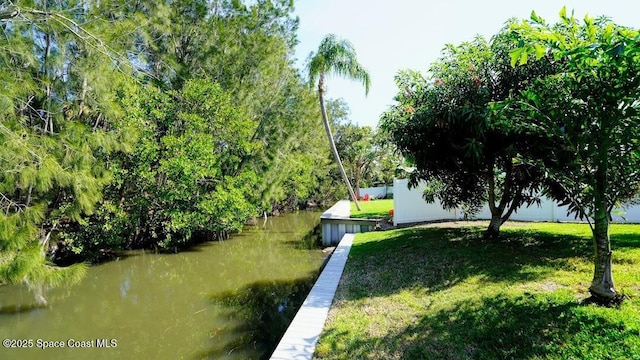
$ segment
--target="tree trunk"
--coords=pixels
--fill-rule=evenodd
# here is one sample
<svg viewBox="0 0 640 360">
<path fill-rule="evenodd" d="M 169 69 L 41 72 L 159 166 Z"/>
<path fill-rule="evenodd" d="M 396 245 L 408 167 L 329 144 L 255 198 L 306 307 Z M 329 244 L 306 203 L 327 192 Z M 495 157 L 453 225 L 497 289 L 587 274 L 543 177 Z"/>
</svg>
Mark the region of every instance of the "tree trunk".
<svg viewBox="0 0 640 360">
<path fill-rule="evenodd" d="M 360 189 L 361 169 L 361 162 L 358 160 L 356 160 L 355 177 L 355 194 L 359 197 L 361 197 L 360 193 Z"/>
<path fill-rule="evenodd" d="M 505 180 L 502 186 L 500 202 L 496 206 L 496 193 L 495 164 L 496 160 L 492 158 L 490 169 L 486 174 L 488 183 L 488 203 L 491 214 L 491 221 L 485 233 L 485 238 L 495 239 L 500 237 L 500 226 L 506 222 L 519 205 L 519 199 L 518 195 L 513 196 L 513 162 L 507 163 L 505 167 Z M 499 164 L 505 164 L 504 161 Z"/>
<path fill-rule="evenodd" d="M 51 35 L 47 33 L 45 35 L 45 50 L 43 62 L 43 74 L 44 80 L 46 84 L 45 91 L 46 98 L 44 103 L 45 109 L 44 120 L 45 118 L 44 131 L 53 134 L 53 119 L 51 115 L 51 111 L 52 85 L 53 80 L 50 78 L 49 73 L 48 67 L 49 67 L 48 61 L 50 56 L 51 46 Z"/>
<path fill-rule="evenodd" d="M 20 13 L 19 9 L 16 7 L 12 7 L 14 8 L 8 8 L 0 10 L 0 20 L 12 19 L 13 18 L 19 15 Z"/>
<path fill-rule="evenodd" d="M 500 234 L 500 228 L 503 222 L 502 223 L 502 218 L 501 214 L 492 214 L 492 217 L 489 225 L 486 231 L 485 232 L 484 237 L 490 239 L 494 239 L 499 238 Z"/>
<path fill-rule="evenodd" d="M 612 252 L 610 247 L 609 228 L 609 216 L 606 205 L 600 199 L 596 205 L 593 234 L 594 238 L 594 274 L 592 283 L 589 289 L 590 293 L 594 296 L 606 299 L 613 299 L 616 295 L 612 274 Z"/>
<path fill-rule="evenodd" d="M 321 73 L 318 86 L 318 91 L 320 107 L 325 129 L 327 134 L 332 152 L 337 163 L 343 179 L 348 190 L 351 198 L 354 202 L 358 211 L 362 211 L 361 210 L 344 168 L 340 158 L 333 138 L 328 119 L 324 102 L 323 94 L 324 90 L 324 75 Z"/>
<path fill-rule="evenodd" d="M 609 231 L 610 211 L 606 197 L 608 183 L 607 179 L 608 169 L 608 152 L 609 146 L 606 142 L 599 148 L 597 168 L 595 175 L 594 198 L 594 224 L 593 228 L 594 246 L 594 276 L 589 290 L 593 297 L 609 300 L 614 299 L 616 296 L 612 274 L 612 253 L 610 245 Z"/>
<path fill-rule="evenodd" d="M 504 208 L 501 208 L 495 204 L 496 199 L 495 186 L 495 180 L 493 170 L 493 164 L 492 164 L 487 174 L 488 185 L 488 204 L 491 214 L 491 220 L 489 226 L 485 232 L 484 237 L 490 239 L 495 239 L 499 237 L 500 233 L 500 227 L 502 224 L 502 213 Z"/>
<path fill-rule="evenodd" d="M 78 112 L 77 117 L 81 118 L 84 112 L 84 111 L 86 96 L 88 88 L 87 78 L 88 77 L 84 76 L 82 86 L 81 93 L 79 101 Z M 94 131 L 96 127 L 96 126 L 94 126 Z M 97 125 L 97 121 L 96 124 Z"/>
</svg>

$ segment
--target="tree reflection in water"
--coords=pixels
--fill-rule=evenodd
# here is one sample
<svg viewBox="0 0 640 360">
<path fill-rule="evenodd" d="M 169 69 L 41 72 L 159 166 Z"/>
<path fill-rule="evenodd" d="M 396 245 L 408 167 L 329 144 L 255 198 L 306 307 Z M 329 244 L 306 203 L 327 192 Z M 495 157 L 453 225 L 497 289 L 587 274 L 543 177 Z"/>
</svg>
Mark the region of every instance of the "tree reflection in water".
<svg viewBox="0 0 640 360">
<path fill-rule="evenodd" d="M 314 272 L 305 277 L 289 280 L 259 281 L 237 290 L 217 294 L 210 296 L 213 302 L 220 305 L 227 310 L 226 316 L 237 325 L 214 333 L 212 337 L 212 347 L 201 356 L 210 358 L 231 357 L 261 359 L 268 359 L 275 348 L 312 287 L 318 274 Z"/>
</svg>

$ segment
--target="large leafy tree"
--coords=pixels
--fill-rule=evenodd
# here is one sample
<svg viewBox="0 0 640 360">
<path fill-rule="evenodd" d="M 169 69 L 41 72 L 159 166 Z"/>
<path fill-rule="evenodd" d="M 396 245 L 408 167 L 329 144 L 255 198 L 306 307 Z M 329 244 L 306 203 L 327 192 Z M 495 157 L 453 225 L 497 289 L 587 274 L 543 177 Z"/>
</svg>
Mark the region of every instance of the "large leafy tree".
<svg viewBox="0 0 640 360">
<path fill-rule="evenodd" d="M 406 160 L 398 150 L 395 145 L 390 139 L 388 133 L 379 128 L 374 132 L 373 139 L 373 144 L 376 155 L 369 173 L 368 182 L 374 186 L 384 184 L 385 186 L 392 185 L 395 178 L 402 178 L 402 167 L 406 164 Z"/>
<path fill-rule="evenodd" d="M 335 142 L 348 175 L 354 186 L 354 190 L 357 195 L 361 187 L 382 184 L 392 184 L 396 168 L 403 163 L 395 148 L 382 131 L 374 131 L 370 126 L 360 126 L 351 121 L 349 108 L 342 98 L 327 101 L 327 108 L 334 131 Z"/>
<path fill-rule="evenodd" d="M 207 239 L 222 238 L 229 232 L 238 231 L 250 215 L 255 211 L 247 196 L 256 181 L 255 174 L 241 166 L 242 158 L 260 144 L 250 138 L 257 123 L 231 104 L 231 96 L 209 79 L 188 80 L 181 91 L 162 92 L 152 86 L 141 89 L 139 94 L 131 97 L 137 101 L 128 105 L 129 114 L 140 127 L 141 138 L 132 154 L 122 155 L 116 173 L 120 181 L 113 183 L 109 189 L 111 197 L 116 198 L 118 206 L 114 213 L 124 212 L 129 216 L 123 219 L 124 223 L 111 222 L 113 229 L 127 229 L 120 235 L 139 245 L 158 246 L 168 249 L 192 241 L 194 237 Z"/>
<path fill-rule="evenodd" d="M 347 140 L 345 156 L 348 156 L 348 161 L 354 183 L 356 193 L 359 194 L 362 183 L 366 177 L 368 178 L 376 157 L 376 152 L 373 143 L 373 131 L 371 127 L 367 126 L 358 126 L 354 124 L 347 124 L 345 127 L 342 140 Z"/>
<path fill-rule="evenodd" d="M 350 122 L 339 125 L 336 135 L 336 144 L 343 157 L 344 162 L 349 170 L 349 174 L 354 184 L 356 194 L 359 194 L 362 183 L 365 179 L 369 179 L 374 166 L 377 155 L 376 149 L 373 142 L 373 131 L 371 127 L 367 126 L 359 126 Z"/>
<path fill-rule="evenodd" d="M 108 158 L 116 152 L 128 150 L 133 135 L 120 120 L 122 112 L 115 98 L 126 77 L 116 60 L 118 52 L 108 45 L 114 39 L 111 24 L 100 17 L 93 7 L 84 5 L 83 1 L 53 2 L 35 2 L 25 1 L 0 7 L 0 80 L 3 84 L 0 94 L 0 208 L 0 282 L 25 282 L 34 290 L 38 301 L 44 303 L 43 286 L 72 282 L 80 278 L 86 268 L 81 265 L 64 268 L 54 267 L 46 255 L 55 252 L 57 241 L 72 225 L 83 221 L 83 215 L 91 214 L 101 197 L 103 188 L 111 179 Z"/>
<path fill-rule="evenodd" d="M 28 281 L 32 284 L 60 283 L 64 272 L 50 264 L 43 254 L 56 254 L 49 259 L 74 261 L 77 257 L 60 259 L 61 249 L 71 250 L 85 259 L 123 248 L 142 246 L 172 247 L 192 240 L 221 236 L 238 229 L 249 216 L 280 208 L 293 208 L 334 195 L 335 181 L 330 175 L 329 149 L 320 145 L 324 138 L 314 93 L 295 67 L 293 57 L 297 19 L 292 16 L 292 0 L 239 1 L 126 1 L 122 0 L 86 1 L 36 1 L 26 0 L 0 3 L 0 76 L 1 152 L 0 202 L 8 219 L 0 230 L 0 239 L 9 241 L 2 250 L 2 281 Z M 37 256 L 26 258 L 26 242 Z"/>
<path fill-rule="evenodd" d="M 415 164 L 416 170 L 411 175 L 411 184 L 415 186 L 419 180 L 430 183 L 424 196 L 429 202 L 438 197 L 446 208 L 467 207 L 475 210 L 488 201 L 492 217 L 486 233 L 487 237 L 497 237 L 501 226 L 518 207 L 536 202 L 542 178 L 540 168 L 528 155 L 535 142 L 523 125 L 490 110 L 490 103 L 506 98 L 510 92 L 523 87 L 535 77 L 548 71 L 549 63 L 542 59 L 525 67 L 515 69 L 510 66 L 509 50 L 516 46 L 511 40 L 507 31 L 502 31 L 489 42 L 481 37 L 457 46 L 449 45 L 444 49 L 442 56 L 430 69 L 427 79 L 416 71 L 401 71 L 395 79 L 400 91 L 396 98 L 398 104 L 383 115 L 381 125 L 401 152 Z"/>
<path fill-rule="evenodd" d="M 551 56 L 559 67 L 559 71 L 536 82 L 534 86 L 501 106 L 525 114 L 531 123 L 551 140 L 552 147 L 543 147 L 545 164 L 550 175 L 549 194 L 569 206 L 569 211 L 582 219 L 587 219 L 592 229 L 594 241 L 594 276 L 589 290 L 595 296 L 607 299 L 616 298 L 611 266 L 612 253 L 609 236 L 609 225 L 612 209 L 633 198 L 640 190 L 640 86 L 640 31 L 615 24 L 607 18 L 594 19 L 587 16 L 582 22 L 567 14 L 564 7 L 560 14 L 560 23 L 548 24 L 533 12 L 531 19 L 513 26 L 514 31 L 522 38 L 521 47 L 512 51 L 513 64 L 525 64 L 543 56 Z"/>
<path fill-rule="evenodd" d="M 338 153 L 341 154 L 341 160 L 349 178 L 354 187 L 354 193 L 358 195 L 363 173 L 367 172 L 367 166 L 370 162 L 369 159 L 373 149 L 371 141 L 372 139 L 372 132 L 370 127 L 361 127 L 351 121 L 350 116 L 350 110 L 348 105 L 342 98 L 329 100 L 326 105 L 332 128 L 334 139 Z M 336 174 L 339 169 L 336 167 Z"/>
<path fill-rule="evenodd" d="M 368 93 L 370 85 L 370 78 L 369 74 L 362 65 L 358 62 L 355 49 L 349 41 L 337 38 L 334 34 L 329 34 L 322 40 L 316 53 L 312 55 L 308 67 L 310 84 L 314 85 L 317 79 L 318 83 L 317 88 L 322 117 L 325 129 L 333 154 L 351 198 L 355 203 L 358 210 L 360 209 L 354 192 L 344 168 L 335 144 L 325 105 L 324 96 L 326 89 L 326 77 L 333 74 L 362 82 L 365 88 L 365 92 Z"/>
<path fill-rule="evenodd" d="M 307 146 L 316 142 L 308 136 L 315 136 L 318 118 L 317 111 L 310 103 L 311 92 L 303 87 L 303 81 L 293 63 L 297 19 L 292 16 L 293 2 L 288 0 L 242 1 L 216 1 L 194 0 L 175 2 L 158 0 L 127 5 L 131 13 L 142 13 L 148 20 L 137 31 L 137 47 L 140 67 L 149 74 L 149 79 L 163 89 L 180 89 L 189 79 L 206 77 L 213 80 L 234 97 L 236 106 L 242 108 L 249 118 L 258 122 L 252 136 L 253 140 L 262 142 L 263 146 L 243 155 L 242 165 L 251 168 L 258 180 L 249 196 L 261 211 L 268 211 L 282 206 L 289 207 L 282 202 L 298 203 L 301 197 L 311 196 L 309 189 L 315 188 L 305 181 L 290 182 L 289 174 L 300 180 L 300 171 L 310 175 L 310 167 L 298 159 L 312 157 L 317 148 Z"/>
<path fill-rule="evenodd" d="M 128 121 L 138 124 L 143 135 L 130 155 L 110 157 L 115 170 L 115 176 L 98 211 L 65 240 L 69 248 L 83 257 L 101 256 L 105 249 L 158 246 L 171 249 L 188 242 L 223 236 L 239 229 L 246 219 L 258 213 L 295 208 L 324 201 L 326 194 L 333 195 L 334 179 L 325 175 L 333 168 L 327 161 L 329 150 L 320 143 L 324 137 L 314 95 L 293 66 L 292 57 L 296 22 L 290 15 L 292 3 L 283 0 L 252 2 L 192 0 L 169 4 L 165 1 L 123 3 L 117 10 L 104 16 L 147 19 L 134 31 L 135 49 L 131 52 L 137 70 L 141 71 L 143 86 L 128 93 L 125 102 Z M 212 147 L 216 142 L 229 145 Z"/>
</svg>

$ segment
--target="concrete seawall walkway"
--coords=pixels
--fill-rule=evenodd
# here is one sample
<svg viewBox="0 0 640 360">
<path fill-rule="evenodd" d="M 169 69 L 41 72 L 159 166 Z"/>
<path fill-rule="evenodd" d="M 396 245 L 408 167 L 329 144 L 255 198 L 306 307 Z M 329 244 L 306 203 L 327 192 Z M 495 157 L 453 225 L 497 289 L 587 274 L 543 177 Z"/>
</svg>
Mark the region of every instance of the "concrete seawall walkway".
<svg viewBox="0 0 640 360">
<path fill-rule="evenodd" d="M 322 239 L 322 245 L 326 247 L 338 244 L 345 233 L 356 233 L 372 231 L 377 224 L 377 220 L 373 219 L 350 218 L 351 204 L 350 200 L 340 200 L 321 215 Z"/>
<path fill-rule="evenodd" d="M 341 240 L 315 284 L 278 345 L 270 359 L 275 360 L 293 360 L 312 359 L 318 340 L 323 328 L 353 242 L 354 234 L 344 234 Z"/>
</svg>

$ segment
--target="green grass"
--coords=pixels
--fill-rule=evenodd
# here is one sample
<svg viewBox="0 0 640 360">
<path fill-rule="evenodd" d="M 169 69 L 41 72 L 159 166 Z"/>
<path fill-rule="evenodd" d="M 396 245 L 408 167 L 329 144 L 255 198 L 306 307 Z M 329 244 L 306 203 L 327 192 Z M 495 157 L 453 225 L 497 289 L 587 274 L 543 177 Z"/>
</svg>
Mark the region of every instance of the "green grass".
<svg viewBox="0 0 640 360">
<path fill-rule="evenodd" d="M 389 210 L 393 208 L 393 199 L 381 199 L 383 200 L 361 201 L 358 202 L 361 208 L 361 211 L 358 211 L 355 206 L 355 203 L 351 202 L 351 218 L 385 219 L 384 218 L 390 217 Z"/>
<path fill-rule="evenodd" d="M 495 242 L 481 240 L 483 227 L 446 228 L 438 227 L 421 227 L 357 234 L 326 325 L 316 350 L 316 359 L 640 359 L 640 225 L 613 225 L 611 231 L 614 264 L 613 271 L 617 290 L 631 297 L 617 307 L 609 308 L 585 304 L 593 269 L 591 260 L 592 246 L 588 225 L 543 223 L 531 224 L 515 223 L 503 227 L 502 240 Z"/>
</svg>

